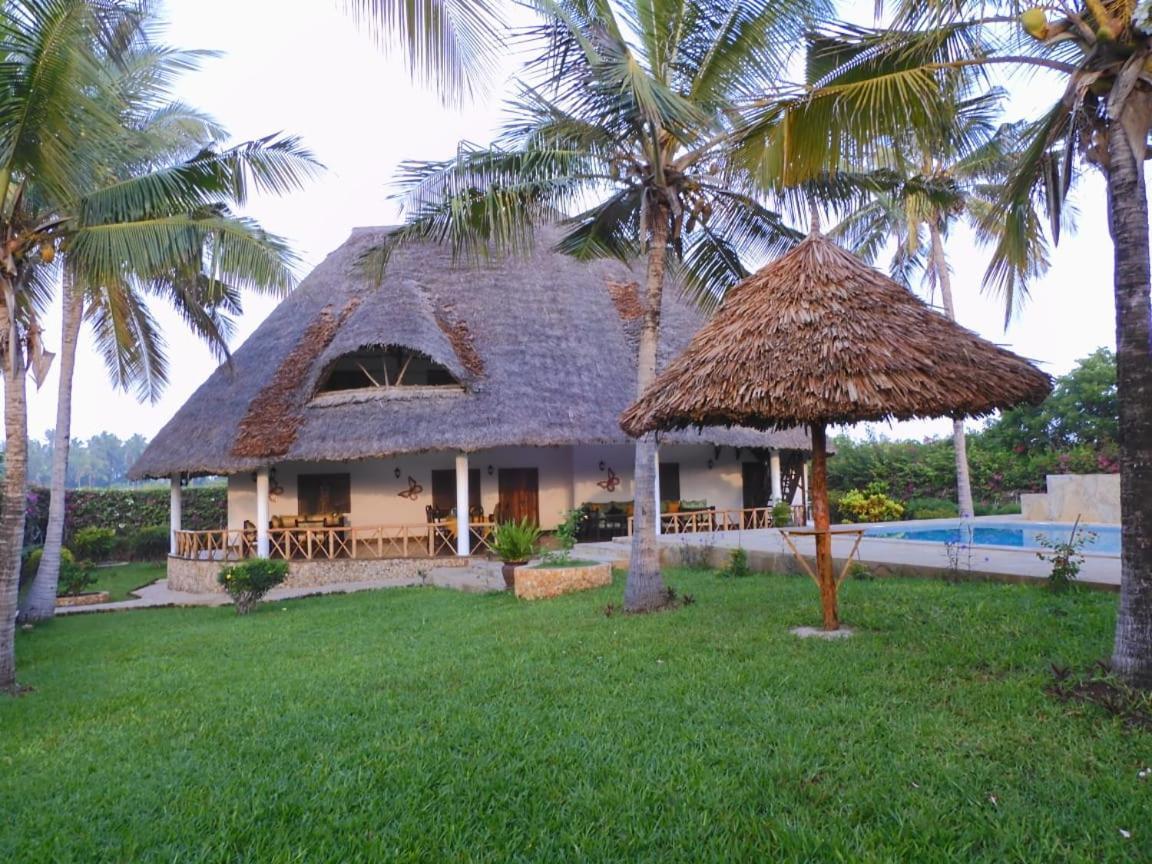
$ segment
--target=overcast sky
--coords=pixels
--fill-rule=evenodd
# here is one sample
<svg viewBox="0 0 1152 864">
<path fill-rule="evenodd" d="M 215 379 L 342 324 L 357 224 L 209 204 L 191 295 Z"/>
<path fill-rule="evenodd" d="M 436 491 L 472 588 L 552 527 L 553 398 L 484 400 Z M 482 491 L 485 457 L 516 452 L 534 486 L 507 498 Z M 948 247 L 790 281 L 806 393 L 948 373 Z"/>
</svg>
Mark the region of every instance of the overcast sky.
<svg viewBox="0 0 1152 864">
<path fill-rule="evenodd" d="M 411 84 L 403 64 L 389 59 L 342 13 L 340 0 L 312 0 L 300 4 L 270 0 L 168 0 L 169 41 L 184 48 L 213 48 L 224 54 L 182 82 L 178 97 L 213 114 L 240 140 L 282 131 L 298 134 L 327 167 L 326 174 L 289 198 L 256 201 L 248 211 L 269 229 L 288 238 L 305 262 L 304 273 L 343 241 L 354 226 L 394 223 L 399 213 L 388 197 L 390 178 L 401 159 L 448 157 L 460 139 L 487 142 L 498 119 L 500 95 L 462 111 L 443 110 L 435 97 Z M 1052 374 L 1061 374 L 1096 347 L 1114 344 L 1110 241 L 1107 233 L 1103 183 L 1094 175 L 1081 184 L 1075 197 L 1080 213 L 1078 233 L 1061 241 L 1049 276 L 1034 287 L 1030 303 L 1005 332 L 1002 305 L 979 292 L 986 255 L 962 232 L 949 240 L 958 318 L 966 326 L 1037 361 Z M 106 430 L 125 438 L 137 432 L 151 438 L 216 366 L 214 358 L 171 317 L 161 311 L 172 359 L 172 382 L 164 397 L 155 404 L 139 404 L 132 396 L 113 391 L 86 335 L 78 357 L 72 434 L 84 438 Z M 29 432 L 36 438 L 55 425 L 56 376 L 52 373 L 39 393 L 30 393 Z M 276 301 L 248 296 L 236 346 L 266 317 Z M 879 428 L 891 435 L 947 434 L 951 424 L 939 421 Z M 1035 82 L 1015 84 L 1013 110 L 1026 109 L 1045 88 Z M 50 345 L 58 344 L 58 308 L 47 328 Z"/>
</svg>

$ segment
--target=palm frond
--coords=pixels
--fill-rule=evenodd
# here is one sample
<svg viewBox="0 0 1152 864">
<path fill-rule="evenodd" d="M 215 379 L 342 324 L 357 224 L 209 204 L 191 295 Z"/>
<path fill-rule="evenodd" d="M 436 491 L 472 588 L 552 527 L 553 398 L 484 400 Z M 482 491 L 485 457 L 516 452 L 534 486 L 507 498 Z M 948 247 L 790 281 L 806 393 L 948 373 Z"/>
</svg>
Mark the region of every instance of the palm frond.
<svg viewBox="0 0 1152 864">
<path fill-rule="evenodd" d="M 421 82 L 435 86 L 445 101 L 451 104 L 460 104 L 492 83 L 504 45 L 505 9 L 501 0 L 345 0 L 345 4 L 380 43 L 389 48 L 398 48 L 407 59 L 411 72 Z"/>
</svg>

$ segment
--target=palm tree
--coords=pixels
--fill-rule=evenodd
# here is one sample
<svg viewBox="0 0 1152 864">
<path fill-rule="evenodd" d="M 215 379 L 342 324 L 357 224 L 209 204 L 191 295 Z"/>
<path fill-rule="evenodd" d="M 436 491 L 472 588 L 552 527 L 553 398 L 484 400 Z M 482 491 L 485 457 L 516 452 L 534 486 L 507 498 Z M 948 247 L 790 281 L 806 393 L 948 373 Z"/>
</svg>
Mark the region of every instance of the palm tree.
<svg viewBox="0 0 1152 864">
<path fill-rule="evenodd" d="M 741 260 L 750 256 L 762 260 L 778 255 L 800 236 L 752 195 L 751 179 L 731 165 L 727 151 L 739 131 L 742 107 L 752 94 L 770 91 L 782 77 L 813 16 L 829 12 L 823 2 L 767 2 L 735 3 L 698 0 L 655 6 L 646 2 L 607 3 L 602 0 L 565 0 L 535 3 L 542 20 L 527 33 L 535 49 L 526 65 L 500 139 L 489 149 L 462 144 L 455 159 L 404 165 L 400 183 L 409 226 L 400 238 L 419 236 L 450 242 L 458 253 L 475 255 L 521 249 L 532 242 L 532 225 L 560 217 L 566 230 L 556 249 L 582 259 L 613 257 L 624 261 L 645 260 L 643 317 L 638 351 L 637 388 L 642 391 L 655 375 L 662 298 L 669 268 L 701 299 L 712 302 L 747 273 Z M 656 545 L 656 442 L 649 435 L 636 443 L 633 552 L 625 596 L 625 608 L 638 611 L 660 607 L 666 600 Z"/>
<path fill-rule="evenodd" d="M 117 183 L 103 184 L 108 166 L 131 158 L 117 101 L 106 99 L 106 63 L 122 58 L 138 36 L 143 19 L 140 3 L 112 0 L 14 0 L 0 7 L 0 210 L 0 307 L 4 336 L 0 341 L 5 389 L 6 457 L 0 533 L 0 692 L 15 689 L 14 627 L 23 530 L 27 461 L 26 375 L 30 364 L 42 372 L 44 357 L 38 320 L 55 283 L 60 249 L 88 284 L 107 286 L 133 279 L 153 279 L 170 270 L 178 256 L 183 276 L 192 261 L 212 266 L 226 280 L 252 266 L 257 256 L 268 257 L 267 244 L 253 242 L 254 226 L 230 218 L 216 203 L 257 176 L 272 189 L 284 185 L 303 153 L 278 154 L 265 161 L 246 161 L 239 152 L 206 153 L 203 158 Z"/>
<path fill-rule="evenodd" d="M 913 277 L 920 276 L 933 298 L 938 288 L 943 311 L 951 321 L 956 317 L 945 240 L 954 224 L 964 219 L 985 242 L 996 242 L 1001 222 L 996 219 L 996 197 L 1010 169 L 1013 152 L 1020 142 L 1020 125 L 993 123 L 1004 94 L 997 89 L 974 97 L 957 99 L 949 113 L 927 129 L 912 129 L 882 154 L 883 165 L 874 171 L 842 175 L 848 184 L 865 193 L 865 201 L 830 232 L 867 260 L 873 261 L 891 239 L 896 241 L 890 269 L 893 278 L 910 288 Z M 959 515 L 964 518 L 975 516 L 963 419 L 952 421 Z M 1043 233 L 1032 233 L 1028 247 L 1035 273 L 1042 273 L 1047 267 L 1047 247 Z"/>
<path fill-rule="evenodd" d="M 15 689 L 14 630 L 23 529 L 27 462 L 25 382 L 29 349 L 36 351 L 29 338 L 39 332 L 36 318 L 51 261 L 57 235 L 53 202 L 76 197 L 91 166 L 94 143 L 115 127 L 115 119 L 92 98 L 91 86 L 98 80 L 99 52 L 112 46 L 106 35 L 133 17 L 126 4 L 100 6 L 79 0 L 45 0 L 41 2 L 10 2 L 0 7 L 0 197 L 0 235 L 4 243 L 0 266 L 0 322 L 3 326 L 0 351 L 5 389 L 5 470 L 0 530 L 0 693 Z"/>
<path fill-rule="evenodd" d="M 1152 25 L 1148 4 L 1134 0 L 1060 0 L 1028 9 L 1024 3 L 981 0 L 898 0 L 892 27 L 859 38 L 858 63 L 840 65 L 808 92 L 797 94 L 793 102 L 764 108 L 756 134 L 748 139 L 744 158 L 757 162 L 764 177 L 793 182 L 842 160 L 846 150 L 861 156 L 897 123 L 916 128 L 943 111 L 949 77 L 955 70 L 1003 65 L 1017 70 L 1055 72 L 1065 84 L 1063 96 L 1046 114 L 1023 129 L 1020 156 L 996 202 L 1003 226 L 985 282 L 1003 293 L 1010 309 L 1033 275 L 1026 252 L 1027 238 L 1045 228 L 1037 223 L 1037 207 L 1048 214 L 1047 233 L 1057 241 L 1069 188 L 1085 167 L 1098 168 L 1106 180 L 1108 221 L 1113 243 L 1113 284 L 1116 313 L 1122 516 L 1121 594 L 1112 661 L 1113 670 L 1133 684 L 1152 688 L 1152 296 L 1150 281 L 1148 202 L 1143 169 L 1152 122 L 1152 92 L 1145 64 L 1152 65 Z"/>
<path fill-rule="evenodd" d="M 225 275 L 204 257 L 211 249 L 173 245 L 173 259 L 162 272 L 130 273 L 117 281 L 91 282 L 83 270 L 86 261 L 62 250 L 63 306 L 57 415 L 52 454 L 51 495 L 44 547 L 37 574 L 22 599 L 21 620 L 38 621 L 54 616 L 65 518 L 66 483 L 70 445 L 72 379 L 79 333 L 84 319 L 93 324 L 98 344 L 116 386 L 135 387 L 141 398 L 157 399 L 167 380 L 164 345 L 145 301 L 155 296 L 175 307 L 189 327 L 224 358 L 232 324 L 226 313 L 240 311 L 238 285 L 281 293 L 291 287 L 294 258 L 281 241 L 262 232 L 258 226 L 228 215 L 227 204 L 244 204 L 243 189 L 220 190 L 212 172 L 191 170 L 185 175 L 207 186 L 201 193 L 215 204 L 201 212 L 228 222 L 252 253 Z M 177 166 L 187 169 L 204 165 L 225 133 L 212 120 L 180 104 L 168 102 L 168 85 L 177 73 L 195 67 L 201 55 L 144 43 L 106 66 L 108 100 L 118 100 L 126 150 L 133 158 L 110 166 L 100 193 L 129 181 Z M 288 187 L 310 173 L 315 164 L 292 141 L 255 141 L 231 149 L 256 174 L 258 187 L 272 159 L 280 161 Z M 149 220 L 166 219 L 187 205 L 186 193 L 173 203 L 158 199 L 151 204 Z"/>
</svg>

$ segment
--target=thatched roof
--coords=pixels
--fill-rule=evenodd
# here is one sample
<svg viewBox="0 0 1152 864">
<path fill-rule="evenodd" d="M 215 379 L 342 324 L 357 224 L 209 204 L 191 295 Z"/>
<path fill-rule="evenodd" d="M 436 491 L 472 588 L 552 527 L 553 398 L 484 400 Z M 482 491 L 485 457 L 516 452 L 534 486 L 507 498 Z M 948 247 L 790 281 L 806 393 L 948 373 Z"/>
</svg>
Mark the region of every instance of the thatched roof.
<svg viewBox="0 0 1152 864">
<path fill-rule="evenodd" d="M 449 250 L 437 244 L 411 244 L 394 253 L 379 286 L 361 263 L 363 254 L 387 236 L 388 228 L 359 229 L 306 278 L 234 354 L 231 366 L 220 366 L 159 433 L 133 468 L 132 477 L 238 473 L 273 462 L 360 459 L 434 450 L 473 450 L 512 445 L 627 444 L 617 419 L 635 397 L 636 287 L 643 274 L 615 261 L 582 263 L 550 251 L 556 232 L 543 229 L 534 254 L 472 266 L 454 264 Z M 314 396 L 323 375 L 338 357 L 371 345 L 399 345 L 422 352 L 444 366 L 464 385 L 463 391 L 352 391 Z M 668 436 L 667 442 L 809 449 L 807 434 L 723 428 Z M 666 360 L 683 348 L 704 319 L 671 288 L 666 294 L 661 355 Z"/>
<path fill-rule="evenodd" d="M 623 415 L 622 427 L 635 435 L 648 430 L 734 424 L 770 428 L 945 416 L 981 416 L 1019 403 L 1041 401 L 1051 390 L 1051 379 L 1025 360 L 947 319 L 896 283 L 815 231 L 794 249 L 733 288 L 714 317 L 693 338 L 689 347 L 666 367 L 642 398 Z"/>
</svg>

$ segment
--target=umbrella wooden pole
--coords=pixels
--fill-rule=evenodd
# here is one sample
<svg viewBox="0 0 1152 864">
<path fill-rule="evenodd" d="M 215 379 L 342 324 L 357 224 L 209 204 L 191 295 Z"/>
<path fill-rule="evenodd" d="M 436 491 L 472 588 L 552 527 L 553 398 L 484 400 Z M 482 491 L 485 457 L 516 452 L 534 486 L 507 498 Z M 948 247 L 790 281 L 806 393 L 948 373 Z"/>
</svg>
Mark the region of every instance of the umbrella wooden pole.
<svg viewBox="0 0 1152 864">
<path fill-rule="evenodd" d="M 823 423 L 812 423 L 811 428 L 812 450 L 812 481 L 811 491 L 816 551 L 816 569 L 821 597 L 824 629 L 830 631 L 839 630 L 837 599 L 837 581 L 833 572 L 827 474 L 827 445 L 826 428 Z"/>
</svg>

